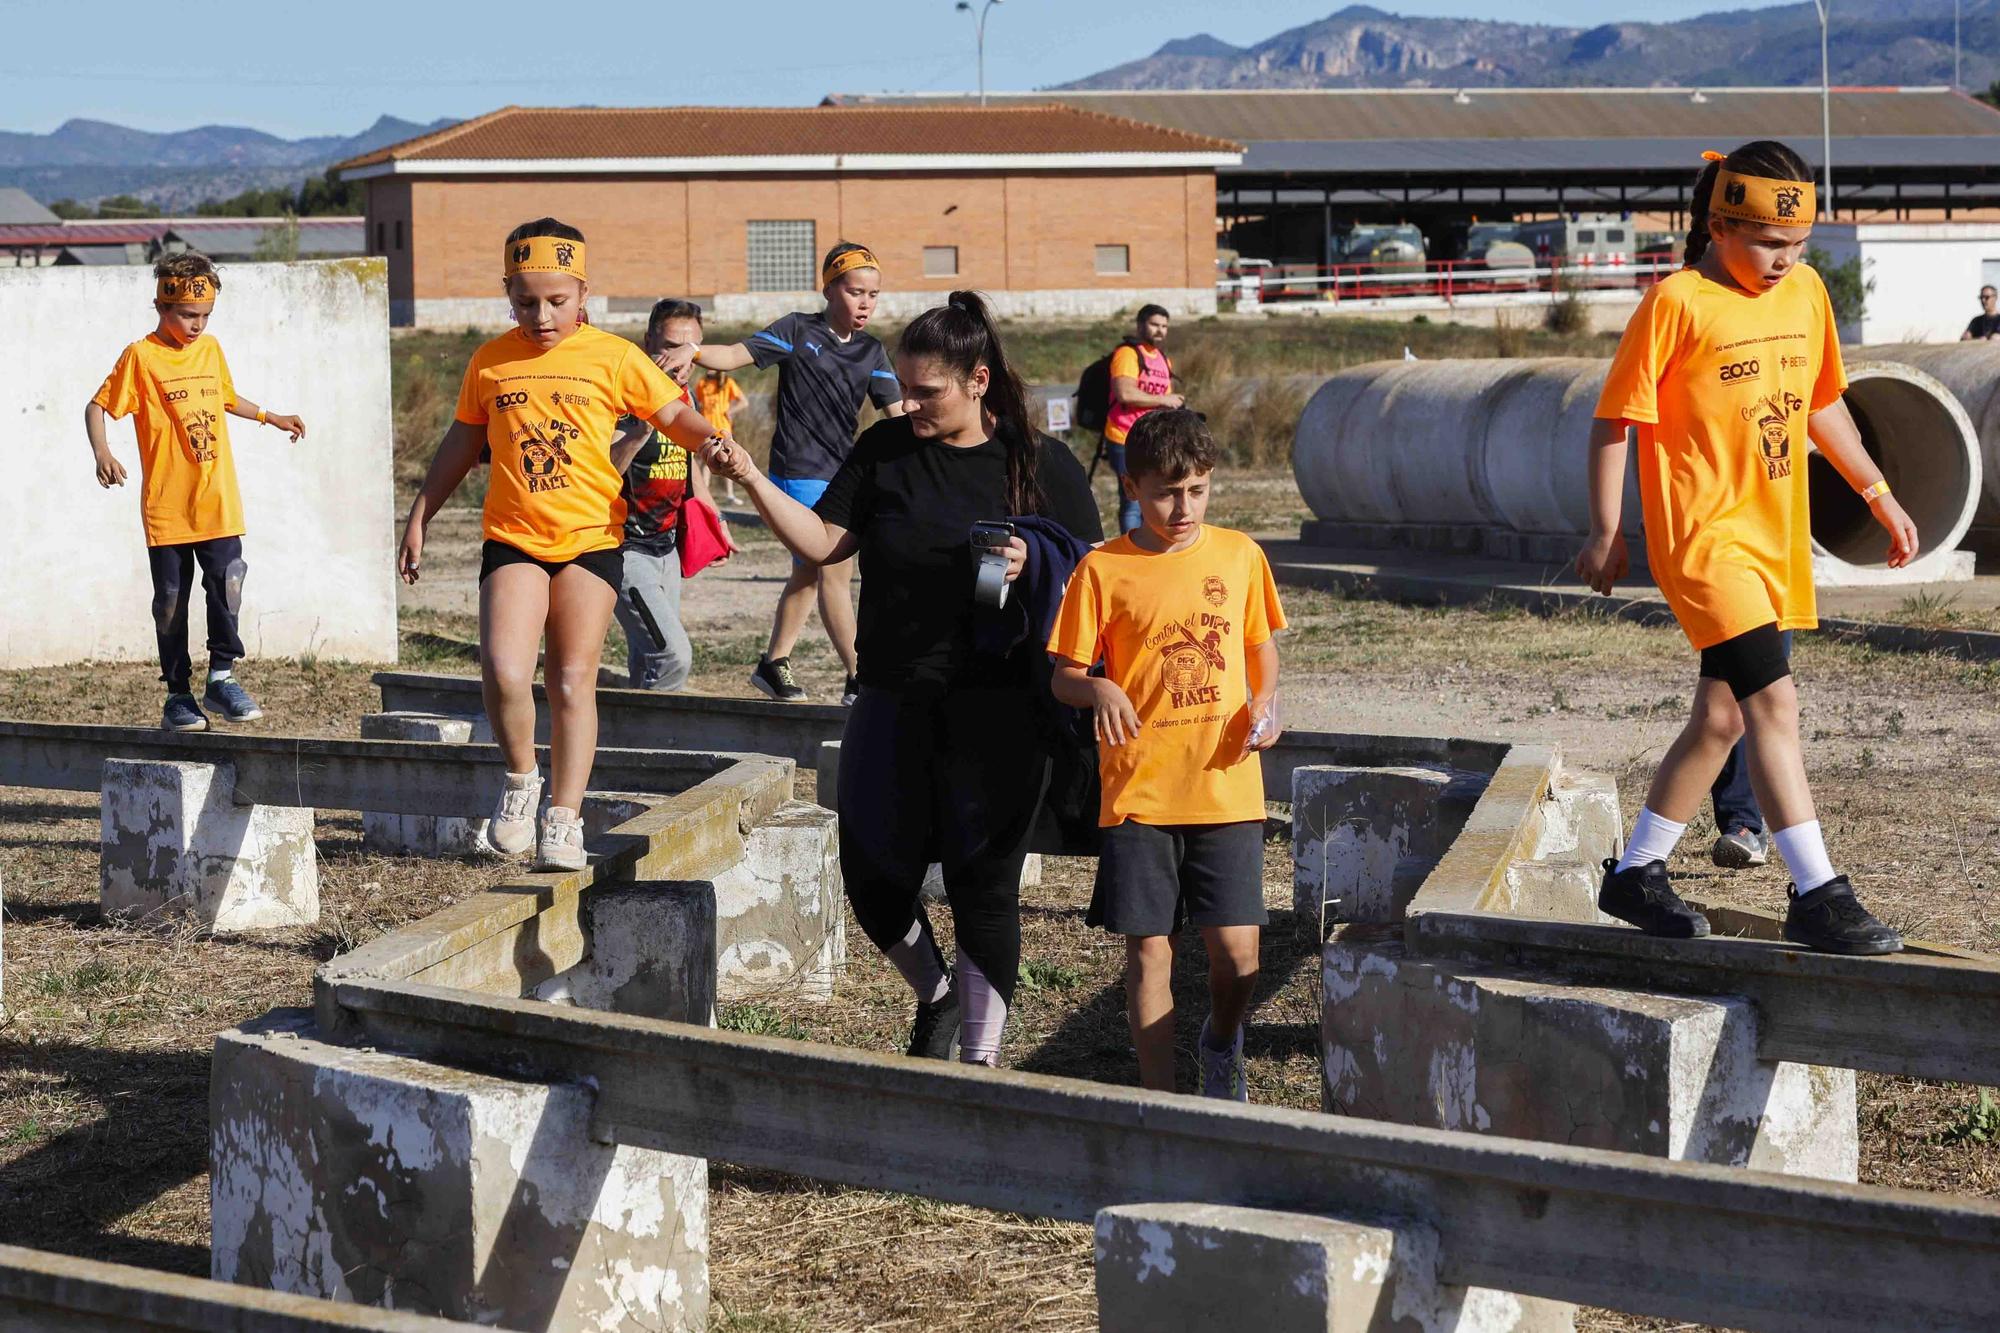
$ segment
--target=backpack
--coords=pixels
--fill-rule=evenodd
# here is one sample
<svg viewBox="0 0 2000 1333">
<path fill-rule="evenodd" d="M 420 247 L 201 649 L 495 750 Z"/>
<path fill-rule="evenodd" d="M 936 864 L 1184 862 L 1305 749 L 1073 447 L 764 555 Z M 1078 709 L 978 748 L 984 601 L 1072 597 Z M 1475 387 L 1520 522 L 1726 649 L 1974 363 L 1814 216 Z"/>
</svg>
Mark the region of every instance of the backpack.
<svg viewBox="0 0 2000 1333">
<path fill-rule="evenodd" d="M 1076 392 L 1073 420 L 1077 428 L 1101 432 L 1107 424 L 1110 405 L 1110 364 L 1116 348 L 1085 367 L 1080 376 Z M 1139 347 L 1138 340 L 1129 336 L 1120 340 L 1120 347 Z"/>
</svg>

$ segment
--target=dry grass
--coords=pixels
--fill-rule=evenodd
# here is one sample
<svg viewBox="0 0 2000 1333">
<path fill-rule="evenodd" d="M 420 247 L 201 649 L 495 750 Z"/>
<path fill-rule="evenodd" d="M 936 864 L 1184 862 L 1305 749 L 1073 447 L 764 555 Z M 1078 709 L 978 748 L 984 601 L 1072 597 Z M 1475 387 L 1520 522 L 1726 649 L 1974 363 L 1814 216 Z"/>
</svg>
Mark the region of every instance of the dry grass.
<svg viewBox="0 0 2000 1333">
<path fill-rule="evenodd" d="M 9 1241 L 187 1272 L 206 1271 L 206 1082 L 213 1033 L 274 1006 L 305 1003 L 316 962 L 491 882 L 504 870 L 488 864 L 383 858 L 363 852 L 352 816 L 321 816 L 318 829 L 326 920 L 318 927 L 236 939 L 108 924 L 96 912 L 96 807 L 89 795 L 0 790 L 0 871 L 6 881 L 9 1023 L 0 1029 L 0 1212 Z M 1296 725 L 1549 737 L 1618 778 L 1629 813 L 1687 701 L 1689 656 L 1673 632 L 1580 615 L 1538 619 L 1510 609 L 1430 610 L 1291 591 L 1285 600 L 1298 631 L 1285 641 L 1288 710 Z M 720 1166 L 712 1170 L 713 1274 L 718 1330 L 1092 1328 L 1089 1230 Z M 1886 917 L 1937 939 L 1994 949 L 2000 862 L 2000 670 L 1946 659 L 1888 654 L 1802 637 L 1798 657 L 1815 791 L 1837 855 Z M 1117 943 L 1082 925 L 1090 864 L 1052 858 L 1043 884 L 1024 895 L 1022 986 L 1002 1056 L 1013 1067 L 1116 1082 L 1134 1078 L 1122 1016 Z M 1863 1180 L 2000 1199 L 2000 1148 L 1972 1134 L 1983 1126 L 1976 1089 L 1864 1075 L 1859 1082 Z M 1268 854 L 1265 980 L 1247 1044 L 1255 1100 L 1310 1109 L 1319 1103 L 1311 968 L 1289 931 L 1289 849 L 1274 844 Z M 854 1047 L 896 1050 L 909 1018 L 902 984 L 854 931 L 851 961 L 833 1003 L 738 1006 L 723 1016 L 731 1024 Z M 0 715 L 151 724 L 159 703 L 154 671 L 139 664 L 0 674 Z M 248 661 L 243 676 L 270 709 L 269 732 L 354 735 L 359 714 L 379 706 L 363 666 L 329 662 Z M 748 584 L 740 619 L 701 642 L 702 683 L 733 691 L 762 631 L 768 587 Z M 1768 906 L 1783 889 L 1780 869 L 1724 877 L 1699 858 L 1711 831 L 1698 823 L 1675 866 L 1696 892 Z M 472 633 L 470 617 L 432 614 L 405 623 L 406 663 L 467 670 L 452 640 Z M 1202 1011 L 1203 966 L 1193 950 L 1176 979 L 1186 1052 Z M 1593 1310 L 1580 1321 L 1588 1330 L 1670 1327 Z M 1254 519 L 1259 501 L 1246 483 L 1235 501 Z"/>
</svg>

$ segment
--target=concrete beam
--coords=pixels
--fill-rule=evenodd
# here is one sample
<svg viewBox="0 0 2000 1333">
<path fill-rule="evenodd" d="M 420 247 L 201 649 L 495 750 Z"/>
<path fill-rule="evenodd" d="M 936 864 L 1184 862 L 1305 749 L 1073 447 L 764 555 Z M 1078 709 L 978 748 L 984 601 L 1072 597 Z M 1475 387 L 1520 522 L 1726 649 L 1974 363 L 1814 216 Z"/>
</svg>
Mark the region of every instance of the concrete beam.
<svg viewBox="0 0 2000 1333">
<path fill-rule="evenodd" d="M 337 1303 L 0 1244 L 0 1333 L 165 1333 L 169 1331 L 251 1333 L 446 1333 L 478 1326 L 409 1313 Z"/>
<path fill-rule="evenodd" d="M 1850 958 L 1811 952 L 1784 943 L 1720 937 L 1691 941 L 1654 938 L 1625 927 L 1528 920 L 1481 912 L 1420 912 L 1413 908 L 1405 935 L 1412 955 L 1516 967 L 1562 977 L 1575 984 L 1708 996 L 1739 995 L 1755 1001 L 1762 1019 L 1758 1052 L 1760 1058 L 1988 1085 L 2000 1081 L 2000 957 L 1933 948 L 1917 940 L 1903 953 L 1875 958 Z"/>
<path fill-rule="evenodd" d="M 1234 1104 L 1008 1071 L 981 1070 L 436 989 L 357 982 L 335 986 L 332 998 L 360 1040 L 387 1049 L 482 1069 L 524 1069 L 541 1078 L 591 1079 L 600 1092 L 592 1132 L 607 1140 L 1008 1211 L 1082 1221 L 1115 1204 L 1190 1201 L 1307 1213 L 1365 1212 L 1414 1218 L 1441 1236 L 1440 1281 L 1741 1328 L 1774 1330 L 1987 1329 L 2000 1302 L 2000 1204 L 1775 1176 L 1766 1173 Z"/>
<path fill-rule="evenodd" d="M 158 729 L 0 721 L 0 785 L 98 792 L 103 762 L 109 758 L 228 764 L 235 769 L 237 799 L 240 803 L 426 815 L 476 815 L 491 808 L 503 768 L 497 746 L 305 738 L 219 732 L 178 734 Z M 592 776 L 598 788 L 672 793 L 683 790 L 748 756 L 738 754 L 599 748 Z"/>
<path fill-rule="evenodd" d="M 767 700 L 599 687 L 597 694 L 601 737 L 605 743 L 642 748 L 693 748 L 780 755 L 807 767 L 816 764 L 821 742 L 840 740 L 847 710 L 830 704 L 785 704 Z M 1291 790 L 1291 769 L 1303 765 L 1390 766 L 1404 764 L 1439 764 L 1454 768 L 1490 772 L 1501 763 L 1510 746 L 1495 740 L 1329 732 L 1287 732 L 1263 758 L 1266 789 L 1277 793 Z M 372 678 L 382 692 L 383 710 L 473 714 L 483 710 L 477 678 L 402 672 L 380 672 Z M 546 711 L 538 715 L 546 739 Z"/>
</svg>

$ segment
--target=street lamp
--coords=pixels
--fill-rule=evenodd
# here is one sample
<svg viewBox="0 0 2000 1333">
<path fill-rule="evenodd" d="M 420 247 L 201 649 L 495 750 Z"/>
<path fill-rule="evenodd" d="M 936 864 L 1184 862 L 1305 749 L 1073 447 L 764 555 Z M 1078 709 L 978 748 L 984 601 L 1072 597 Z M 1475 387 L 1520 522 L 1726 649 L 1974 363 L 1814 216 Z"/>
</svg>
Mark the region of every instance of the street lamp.
<svg viewBox="0 0 2000 1333">
<path fill-rule="evenodd" d="M 984 30 L 988 11 L 995 5 L 1003 3 L 1005 0 L 985 0 L 984 6 L 977 10 L 976 25 L 978 53 L 978 69 L 979 103 L 983 108 L 986 104 L 986 97 L 984 71 Z M 975 7 L 971 0 L 958 0 L 955 7 L 957 11 L 971 13 L 975 12 Z"/>
<path fill-rule="evenodd" d="M 1821 29 L 1822 76 L 1821 80 L 1825 215 L 1830 221 L 1834 216 L 1834 191 L 1830 139 L 1830 107 L 1828 41 L 1828 6 L 1831 0 L 1814 0 Z"/>
</svg>

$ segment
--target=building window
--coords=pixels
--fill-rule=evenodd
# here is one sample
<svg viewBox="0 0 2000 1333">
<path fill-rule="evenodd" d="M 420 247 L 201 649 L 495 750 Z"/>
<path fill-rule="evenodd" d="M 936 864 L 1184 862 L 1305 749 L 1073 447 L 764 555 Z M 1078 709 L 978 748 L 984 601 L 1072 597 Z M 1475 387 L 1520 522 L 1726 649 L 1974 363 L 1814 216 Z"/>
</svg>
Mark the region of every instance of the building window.
<svg viewBox="0 0 2000 1333">
<path fill-rule="evenodd" d="M 387 223 L 378 220 L 375 225 L 375 253 L 382 254 L 387 254 Z"/>
<path fill-rule="evenodd" d="M 958 246 L 926 246 L 923 250 L 923 275 L 927 278 L 953 278 L 959 274 Z"/>
<path fill-rule="evenodd" d="M 1130 246 L 1123 244 L 1097 245 L 1095 249 L 1095 272 L 1099 275 L 1127 275 L 1130 271 Z"/>
<path fill-rule="evenodd" d="M 404 247 L 404 221 L 398 218 L 394 223 L 394 248 L 400 252 Z"/>
<path fill-rule="evenodd" d="M 750 220 L 747 225 L 747 287 L 751 292 L 811 290 L 816 286 L 816 243 L 815 222 L 811 220 Z"/>
</svg>

